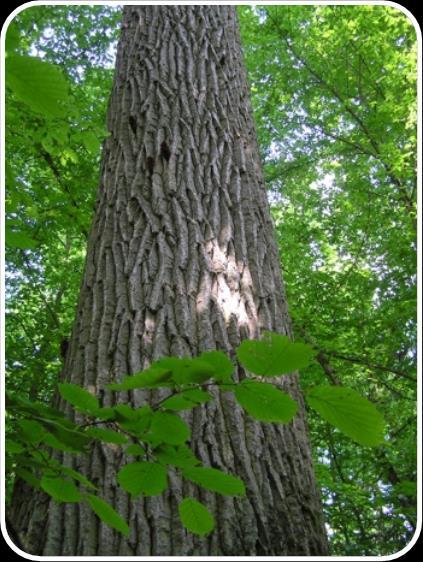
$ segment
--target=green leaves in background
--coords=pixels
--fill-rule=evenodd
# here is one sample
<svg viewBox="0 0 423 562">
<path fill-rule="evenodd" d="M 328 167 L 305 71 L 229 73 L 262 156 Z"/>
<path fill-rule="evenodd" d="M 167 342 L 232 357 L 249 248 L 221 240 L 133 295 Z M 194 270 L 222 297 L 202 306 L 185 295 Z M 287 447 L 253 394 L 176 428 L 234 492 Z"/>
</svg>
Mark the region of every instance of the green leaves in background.
<svg viewBox="0 0 423 562">
<path fill-rule="evenodd" d="M 306 398 L 309 405 L 315 410 L 327 421 L 361 445 L 368 446 L 378 445 L 383 443 L 384 431 L 384 419 L 382 415 L 371 402 L 364 398 L 353 389 L 337 386 L 319 386 L 313 388 L 306 394 Z"/>
<path fill-rule="evenodd" d="M 180 518 L 183 524 L 188 530 L 197 535 L 202 536 L 209 534 L 213 530 L 215 523 L 212 515 L 205 506 L 193 498 L 185 498 L 179 505 L 178 507 Z"/>
<path fill-rule="evenodd" d="M 235 389 L 235 396 L 240 404 L 250 415 L 259 420 L 264 422 L 287 423 L 292 420 L 296 413 L 298 408 L 297 403 L 288 395 L 271 384 L 255 382 L 245 378 Z"/>
<path fill-rule="evenodd" d="M 75 384 L 69 383 L 62 383 L 58 385 L 61 396 L 78 410 L 87 413 L 94 413 L 100 408 L 97 398 L 86 390 Z"/>
<path fill-rule="evenodd" d="M 167 487 L 167 473 L 165 468 L 161 465 L 156 463 L 139 461 L 125 465 L 119 472 L 117 478 L 119 484 L 128 492 L 134 496 L 141 494 L 148 496 L 153 496 L 161 494 Z"/>
<path fill-rule="evenodd" d="M 271 377 L 290 373 L 308 365 L 315 353 L 311 347 L 302 343 L 293 343 L 287 336 L 283 336 L 275 333 L 265 332 L 262 340 L 244 340 L 236 351 L 237 357 L 243 367 L 254 374 Z"/>
<path fill-rule="evenodd" d="M 13 54 L 7 57 L 6 64 L 6 85 L 11 88 L 15 96 L 31 108 L 31 110 L 41 114 L 46 117 L 63 117 L 66 113 L 66 104 L 68 101 L 68 84 L 61 70 L 55 65 L 43 61 L 36 57 Z"/>
<path fill-rule="evenodd" d="M 97 496 L 91 494 L 87 494 L 86 500 L 96 515 L 105 523 L 109 526 L 115 529 L 125 536 L 129 536 L 129 527 L 125 520 L 106 502 Z"/>
<path fill-rule="evenodd" d="M 243 481 L 239 478 L 216 469 L 203 467 L 196 467 L 183 470 L 182 475 L 189 480 L 211 491 L 230 496 L 241 496 L 245 495 L 245 487 Z"/>
</svg>

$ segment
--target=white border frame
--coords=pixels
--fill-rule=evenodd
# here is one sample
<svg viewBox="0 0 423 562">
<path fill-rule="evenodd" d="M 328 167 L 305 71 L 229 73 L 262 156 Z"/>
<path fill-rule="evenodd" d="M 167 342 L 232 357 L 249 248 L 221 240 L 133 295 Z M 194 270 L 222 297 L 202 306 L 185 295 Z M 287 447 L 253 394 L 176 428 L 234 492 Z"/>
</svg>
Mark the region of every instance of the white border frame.
<svg viewBox="0 0 423 562">
<path fill-rule="evenodd" d="M 334 5 L 369 5 L 388 6 L 398 9 L 410 20 L 416 32 L 417 42 L 417 71 L 418 75 L 417 96 L 417 183 L 418 227 L 417 234 L 418 248 L 417 267 L 418 279 L 417 283 L 418 305 L 417 315 L 418 325 L 417 358 L 417 396 L 418 400 L 417 419 L 417 465 L 418 473 L 417 496 L 417 522 L 415 534 L 408 544 L 401 550 L 391 555 L 379 556 L 280 556 L 264 557 L 226 556 L 222 557 L 200 556 L 173 558 L 177 560 L 229 560 L 234 561 L 250 559 L 255 560 L 289 560 L 296 561 L 313 560 L 330 561 L 334 560 L 345 561 L 361 560 L 378 561 L 388 561 L 397 559 L 412 549 L 420 536 L 422 525 L 422 488 L 421 457 L 422 451 L 421 442 L 422 432 L 422 382 L 421 378 L 422 360 L 422 305 L 422 281 L 421 277 L 422 265 L 421 245 L 422 241 L 422 156 L 421 152 L 422 146 L 422 32 L 414 15 L 406 7 L 389 0 L 258 0 L 253 2 L 222 0 L 218 1 L 206 0 L 187 0 L 183 1 L 164 0 L 156 2 L 115 1 L 111 0 L 88 0 L 84 1 L 58 0 L 42 1 L 29 1 L 13 10 L 6 19 L 1 30 L 0 53 L 0 79 L 2 84 L 0 109 L 5 116 L 5 38 L 8 26 L 16 15 L 30 7 L 48 5 L 140 5 L 252 5 Z M 5 224 L 3 213 L 0 219 L 0 289 L 1 326 L 5 326 L 5 295 L 3 285 L 5 277 L 5 256 L 4 252 Z M 30 560 L 39 561 L 57 561 L 57 557 L 32 555 L 20 550 L 10 538 L 7 532 L 5 522 L 5 502 L 2 500 L 0 507 L 0 526 L 5 541 L 16 554 Z M 144 560 L 169 560 L 169 557 L 157 556 L 146 557 L 142 556 L 60 556 L 60 560 L 102 561 L 117 560 L 127 561 Z M 5 431 L 1 431 L 0 439 L 1 453 L 0 463 L 1 495 L 5 499 Z M 3 209 L 5 198 L 5 151 L 1 153 L 0 200 Z M 4 377 L 2 377 L 0 402 L 1 420 L 4 426 L 5 420 L 5 406 Z M 4 338 L 3 333 L 0 342 L 0 370 L 4 374 L 5 357 Z M 4 119 L 1 119 L 1 143 L 5 147 L 5 134 Z"/>
</svg>

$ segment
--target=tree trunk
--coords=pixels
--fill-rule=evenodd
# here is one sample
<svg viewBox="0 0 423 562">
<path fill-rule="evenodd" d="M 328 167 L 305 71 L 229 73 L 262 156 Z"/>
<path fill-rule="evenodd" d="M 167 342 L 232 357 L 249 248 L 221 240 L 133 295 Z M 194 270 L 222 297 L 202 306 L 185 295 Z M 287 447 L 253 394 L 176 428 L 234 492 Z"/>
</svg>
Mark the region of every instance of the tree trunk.
<svg viewBox="0 0 423 562">
<path fill-rule="evenodd" d="M 120 402 L 139 406 L 152 396 L 141 391 L 115 394 L 104 392 L 104 385 L 141 370 L 161 356 L 196 355 L 205 350 L 221 349 L 234 359 L 234 348 L 245 338 L 258 338 L 264 329 L 290 335 L 289 321 L 279 266 L 279 259 L 263 181 L 234 6 L 126 6 L 108 115 L 109 136 L 104 146 L 101 179 L 76 319 L 63 373 L 64 379 L 95 391 L 105 406 Z M 289 425 L 261 424 L 244 415 L 231 394 L 216 395 L 216 400 L 192 411 L 186 418 L 192 424 L 192 448 L 204 464 L 238 475 L 247 483 L 247 498 L 221 497 L 170 475 L 169 490 L 162 496 L 132 500 L 116 483 L 116 473 L 125 460 L 114 446 L 96 445 L 91 456 L 79 459 L 76 466 L 99 485 L 99 493 L 129 521 L 132 530 L 129 541 L 103 524 L 82 504 L 59 505 L 38 494 L 23 498 L 22 489 L 15 495 L 13 514 L 29 552 L 52 556 L 69 555 L 324 555 L 327 547 L 318 490 L 315 483 L 301 395 L 296 376 L 285 377 L 282 387 L 300 402 L 300 412 Z M 199 497 L 215 515 L 217 528 L 209 537 L 200 539 L 186 532 L 179 521 L 177 504 L 186 493 Z"/>
</svg>

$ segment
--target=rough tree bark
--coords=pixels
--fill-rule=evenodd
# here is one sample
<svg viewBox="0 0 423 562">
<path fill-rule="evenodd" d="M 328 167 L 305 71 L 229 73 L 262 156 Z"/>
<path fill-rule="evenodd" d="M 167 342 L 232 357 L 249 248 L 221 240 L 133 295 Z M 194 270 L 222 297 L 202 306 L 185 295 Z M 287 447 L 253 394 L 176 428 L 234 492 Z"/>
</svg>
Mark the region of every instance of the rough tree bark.
<svg viewBox="0 0 423 562">
<path fill-rule="evenodd" d="M 82 385 L 102 396 L 103 405 L 113 405 L 112 399 L 138 406 L 150 397 L 143 392 L 104 394 L 104 385 L 145 368 L 153 360 L 166 355 L 195 355 L 205 350 L 221 349 L 231 355 L 242 339 L 258 337 L 264 329 L 290 335 L 289 320 L 279 266 L 279 259 L 263 181 L 234 6 L 125 6 L 108 119 L 109 136 L 104 147 L 101 178 L 76 319 L 62 378 Z M 171 477 L 169 490 L 161 497 L 132 500 L 116 485 L 115 476 L 124 459 L 116 448 L 100 444 L 89 458 L 79 460 L 77 466 L 99 485 L 100 492 L 132 525 L 129 541 L 99 522 L 84 505 L 58 505 L 43 496 L 18 493 L 11 513 L 29 552 L 48 555 L 321 555 L 328 552 L 320 503 L 313 472 L 303 404 L 295 375 L 280 384 L 301 403 L 300 413 L 290 425 L 261 424 L 244 415 L 229 392 L 190 414 L 193 450 L 205 465 L 220 468 L 244 478 L 248 491 L 246 499 L 217 496 Z M 186 533 L 178 520 L 177 503 L 186 492 L 199 497 L 215 515 L 218 529 L 202 540 Z"/>
</svg>

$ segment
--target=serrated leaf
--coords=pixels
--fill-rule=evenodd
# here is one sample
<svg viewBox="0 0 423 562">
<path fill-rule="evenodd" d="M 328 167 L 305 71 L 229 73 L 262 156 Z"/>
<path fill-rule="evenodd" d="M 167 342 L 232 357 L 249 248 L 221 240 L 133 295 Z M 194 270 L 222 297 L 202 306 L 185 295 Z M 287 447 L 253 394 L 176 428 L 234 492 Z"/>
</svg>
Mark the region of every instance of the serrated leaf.
<svg viewBox="0 0 423 562">
<path fill-rule="evenodd" d="M 13 439 L 6 437 L 5 445 L 6 453 L 11 454 L 18 454 L 25 450 L 25 446 L 21 443 L 18 442 Z"/>
<path fill-rule="evenodd" d="M 150 406 L 147 405 L 135 410 L 125 405 L 122 405 L 115 407 L 116 418 L 123 429 L 127 430 L 136 435 L 143 435 L 148 430 L 153 416 L 153 412 Z"/>
<path fill-rule="evenodd" d="M 187 399 L 181 393 L 170 397 L 161 403 L 161 406 L 166 409 L 178 411 L 190 409 L 197 407 L 198 403 L 192 401 Z"/>
<path fill-rule="evenodd" d="M 209 490 L 225 495 L 234 496 L 245 495 L 245 487 L 243 481 L 237 477 L 234 476 L 213 468 L 199 467 L 193 467 L 195 468 L 184 469 L 182 475 L 186 478 L 195 483 Z"/>
<path fill-rule="evenodd" d="M 164 464 L 168 464 L 180 468 L 188 468 L 200 464 L 200 460 L 196 458 L 191 448 L 184 444 L 177 447 L 167 444 L 162 445 L 154 451 L 155 455 L 160 462 Z"/>
<path fill-rule="evenodd" d="M 23 439 L 24 440 L 29 443 L 36 443 L 41 441 L 46 431 L 41 424 L 34 420 L 28 420 L 24 419 L 22 420 L 18 420 L 18 425 L 20 428 Z"/>
<path fill-rule="evenodd" d="M 237 357 L 242 366 L 249 371 L 255 374 L 263 376 L 277 376 L 292 372 L 302 368 L 308 365 L 315 354 L 314 350 L 308 345 L 301 343 L 293 343 L 288 337 L 273 333 L 265 332 L 263 340 L 244 340 L 236 351 Z"/>
<path fill-rule="evenodd" d="M 183 358 L 171 357 L 167 357 L 161 359 L 154 363 L 154 365 L 163 369 L 166 369 L 171 372 L 172 380 L 179 384 L 179 385 L 191 383 L 202 383 L 212 377 L 214 369 L 210 364 L 205 361 L 198 358 L 191 358 L 187 357 Z"/>
<path fill-rule="evenodd" d="M 86 487 L 90 489 L 97 489 L 97 487 L 84 475 L 72 468 L 61 465 L 59 465 L 62 472 L 78 481 Z"/>
<path fill-rule="evenodd" d="M 192 389 L 186 390 L 181 393 L 184 398 L 190 400 L 199 404 L 208 402 L 208 401 L 212 400 L 213 397 L 206 391 L 199 389 L 194 389 L 196 388 Z"/>
<path fill-rule="evenodd" d="M 172 374 L 169 369 L 153 366 L 139 373 L 125 377 L 121 383 L 116 383 L 107 385 L 107 388 L 114 391 L 120 391 L 129 390 L 137 388 L 156 388 L 169 386 L 169 381 Z"/>
<path fill-rule="evenodd" d="M 371 402 L 364 398 L 359 393 L 352 389 L 339 386 L 320 386 L 312 388 L 306 395 L 306 398 L 309 405 L 324 418 L 328 422 L 358 443 L 367 446 L 373 446 L 382 444 L 384 435 L 384 419 L 382 415 Z"/>
<path fill-rule="evenodd" d="M 16 474 L 17 476 L 25 481 L 35 489 L 39 489 L 40 487 L 40 479 L 35 476 L 35 474 L 19 466 L 16 470 Z"/>
<path fill-rule="evenodd" d="M 141 494 L 148 496 L 160 495 L 167 487 L 167 473 L 165 468 L 161 464 L 140 461 L 125 465 L 118 473 L 117 479 L 122 488 L 134 496 Z"/>
<path fill-rule="evenodd" d="M 26 233 L 22 231 L 16 231 L 6 228 L 6 247 L 12 248 L 27 249 L 33 249 L 37 247 L 38 241 L 32 238 Z"/>
<path fill-rule="evenodd" d="M 103 407 L 105 408 L 100 408 L 93 412 L 96 418 L 106 421 L 110 421 L 115 419 L 115 412 L 114 408 L 110 407 Z"/>
<path fill-rule="evenodd" d="M 213 397 L 208 393 L 199 389 L 191 389 L 182 392 L 174 396 L 172 396 L 166 400 L 161 404 L 163 408 L 174 410 L 181 410 L 190 409 L 195 407 L 202 403 L 209 402 Z"/>
<path fill-rule="evenodd" d="M 146 451 L 143 447 L 137 444 L 130 444 L 125 450 L 125 454 L 135 456 L 144 456 Z"/>
<path fill-rule="evenodd" d="M 154 413 L 150 428 L 151 435 L 160 442 L 168 443 L 174 445 L 182 444 L 190 438 L 190 430 L 186 423 L 181 418 L 174 414 L 159 411 L 159 412 Z"/>
<path fill-rule="evenodd" d="M 58 385 L 61 396 L 67 401 L 72 404 L 75 408 L 84 413 L 94 413 L 100 409 L 98 399 L 86 390 L 76 384 L 68 383 L 62 383 Z"/>
<path fill-rule="evenodd" d="M 104 523 L 110 527 L 115 529 L 119 532 L 125 536 L 129 536 L 129 527 L 125 520 L 106 502 L 102 499 L 97 496 L 91 494 L 87 494 L 86 499 L 88 503 L 94 512 Z"/>
<path fill-rule="evenodd" d="M 81 139 L 85 147 L 90 153 L 95 154 L 99 151 L 100 145 L 100 141 L 93 131 L 85 131 L 82 135 L 82 139 Z"/>
<path fill-rule="evenodd" d="M 17 55 L 7 56 L 6 65 L 6 85 L 13 90 L 14 95 L 27 105 L 34 111 L 42 114 L 47 117 L 63 117 L 66 113 L 66 108 L 64 104 L 68 101 L 68 84 L 61 70 L 56 66 L 47 62 L 43 61 L 36 57 Z"/>
<path fill-rule="evenodd" d="M 99 428 L 91 427 L 86 432 L 89 436 L 107 443 L 121 444 L 126 444 L 128 440 L 126 436 L 121 433 L 108 429 Z"/>
<path fill-rule="evenodd" d="M 245 411 L 256 419 L 264 422 L 273 423 L 286 423 L 290 422 L 297 412 L 298 406 L 296 402 L 286 393 L 278 389 L 273 384 L 256 382 L 245 379 L 235 389 L 235 397 Z"/>
<path fill-rule="evenodd" d="M 230 360 L 223 352 L 219 351 L 207 351 L 209 352 L 204 352 L 200 355 L 200 359 L 204 360 L 212 366 L 214 370 L 213 379 L 220 382 L 229 382 L 233 381 L 231 377 L 234 370 L 234 366 Z"/>
<path fill-rule="evenodd" d="M 43 442 L 61 450 L 68 450 L 85 452 L 85 447 L 89 444 L 90 438 L 85 433 L 68 428 L 60 423 L 53 420 L 44 420 L 43 424 L 52 435 L 46 434 L 43 437 Z M 60 442 L 65 448 L 57 446 Z"/>
<path fill-rule="evenodd" d="M 212 515 L 205 506 L 193 498 L 186 498 L 179 504 L 178 509 L 181 521 L 186 528 L 193 533 L 202 536 L 209 534 L 214 529 L 215 523 Z"/>
<path fill-rule="evenodd" d="M 64 478 L 60 477 L 43 476 L 40 483 L 41 488 L 52 497 L 55 501 L 62 502 L 77 502 L 81 501 L 81 496 L 78 489 L 74 483 Z"/>
</svg>

